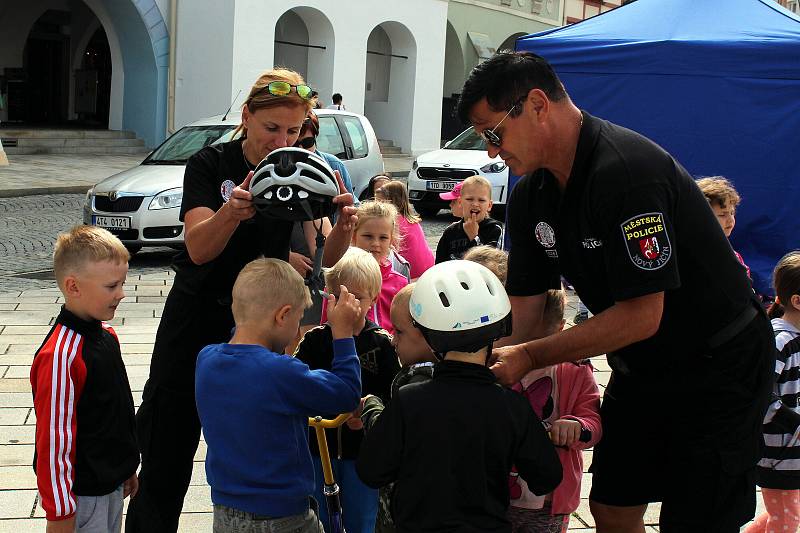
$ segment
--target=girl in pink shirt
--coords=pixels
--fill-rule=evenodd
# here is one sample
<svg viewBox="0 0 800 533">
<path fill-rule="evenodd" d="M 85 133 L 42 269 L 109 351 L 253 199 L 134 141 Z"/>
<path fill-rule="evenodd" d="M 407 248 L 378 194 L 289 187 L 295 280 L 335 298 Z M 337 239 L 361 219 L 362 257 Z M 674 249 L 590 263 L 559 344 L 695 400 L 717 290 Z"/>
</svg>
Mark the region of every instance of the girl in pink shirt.
<svg viewBox="0 0 800 533">
<path fill-rule="evenodd" d="M 361 202 L 357 212 L 358 221 L 354 230 L 351 244 L 372 254 L 379 264 L 382 277 L 382 283 L 381 290 L 376 303 L 368 312 L 366 318 L 392 334 L 394 329 L 390 319 L 390 309 L 392 300 L 397 292 L 409 283 L 407 278 L 393 269 L 390 257 L 390 253 L 393 245 L 397 245 L 399 241 L 399 233 L 397 223 L 397 211 L 392 204 L 384 202 L 370 201 Z M 327 319 L 326 301 L 323 299 L 323 309 L 321 323 L 325 323 Z"/>
<path fill-rule="evenodd" d="M 579 505 L 583 464 L 582 451 L 598 442 L 601 436 L 600 403 L 599 389 L 593 376 L 593 369 L 588 360 L 580 363 L 563 363 L 531 371 L 512 388 L 525 396 L 548 430 L 562 464 L 563 478 L 559 486 L 549 495 L 536 495 L 529 491 L 524 481 L 512 472 L 509 483 L 511 499 L 508 515 L 514 533 L 567 531 L 570 515 Z M 544 313 L 548 334 L 554 334 L 564 328 L 564 294 L 562 290 L 549 290 L 547 296 Z"/>
<path fill-rule="evenodd" d="M 376 200 L 390 202 L 398 210 L 397 222 L 400 234 L 400 241 L 398 247 L 398 252 L 410 265 L 410 275 L 413 281 L 434 264 L 434 256 L 427 242 L 422 229 L 420 217 L 414 213 L 410 204 L 406 188 L 404 184 L 398 181 L 389 181 L 376 190 Z"/>
</svg>

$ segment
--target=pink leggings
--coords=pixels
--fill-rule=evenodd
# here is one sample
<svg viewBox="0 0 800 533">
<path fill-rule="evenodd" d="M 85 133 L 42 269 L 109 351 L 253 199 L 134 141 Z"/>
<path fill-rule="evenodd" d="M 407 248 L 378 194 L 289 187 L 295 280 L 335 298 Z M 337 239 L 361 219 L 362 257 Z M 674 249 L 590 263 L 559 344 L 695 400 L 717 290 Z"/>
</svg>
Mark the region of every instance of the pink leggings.
<svg viewBox="0 0 800 533">
<path fill-rule="evenodd" d="M 746 528 L 745 533 L 796 533 L 800 524 L 800 490 L 782 490 L 762 488 L 762 494 L 767 512 L 757 517 L 752 525 Z"/>
</svg>

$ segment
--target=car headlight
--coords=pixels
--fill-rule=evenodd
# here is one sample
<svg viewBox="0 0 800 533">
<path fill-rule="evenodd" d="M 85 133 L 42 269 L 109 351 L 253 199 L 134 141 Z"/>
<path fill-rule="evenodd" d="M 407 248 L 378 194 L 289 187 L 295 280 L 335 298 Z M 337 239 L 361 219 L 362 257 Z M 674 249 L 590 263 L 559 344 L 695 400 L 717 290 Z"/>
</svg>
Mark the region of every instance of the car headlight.
<svg viewBox="0 0 800 533">
<path fill-rule="evenodd" d="M 506 169 L 506 164 L 502 161 L 496 162 L 488 164 L 480 168 L 480 171 L 487 173 L 496 173 L 501 172 Z"/>
<path fill-rule="evenodd" d="M 415 158 L 412 164 L 412 170 L 416 171 L 418 167 L 418 163 L 416 159 Z"/>
<path fill-rule="evenodd" d="M 181 187 L 163 191 L 157 194 L 150 203 L 148 209 L 151 210 L 166 209 L 180 207 L 182 201 L 183 189 Z"/>
<path fill-rule="evenodd" d="M 85 198 L 85 206 L 90 207 L 91 207 L 94 188 L 94 186 L 87 191 Z"/>
</svg>

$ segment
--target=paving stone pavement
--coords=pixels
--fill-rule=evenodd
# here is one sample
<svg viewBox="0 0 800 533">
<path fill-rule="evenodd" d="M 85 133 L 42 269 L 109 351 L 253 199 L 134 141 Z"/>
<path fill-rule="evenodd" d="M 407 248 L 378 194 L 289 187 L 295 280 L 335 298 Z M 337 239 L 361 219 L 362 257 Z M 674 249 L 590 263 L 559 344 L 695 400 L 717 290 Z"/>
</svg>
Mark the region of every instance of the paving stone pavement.
<svg viewBox="0 0 800 533">
<path fill-rule="evenodd" d="M 53 243 L 57 233 L 80 221 L 80 208 L 83 196 L 72 194 L 0 199 L 0 532 L 20 533 L 43 530 L 45 523 L 43 512 L 36 504 L 36 483 L 31 467 L 35 423 L 29 377 L 32 358 L 57 314 L 63 299 L 52 279 L 32 279 L 15 274 L 49 269 Z M 140 405 L 143 387 L 147 377 L 154 339 L 166 297 L 172 285 L 173 273 L 168 266 L 174 251 L 163 249 L 139 253 L 132 261 L 125 289 L 127 295 L 111 322 L 118 334 L 136 405 Z M 192 479 L 180 523 L 180 532 L 211 531 L 211 495 L 204 472 L 205 443 L 201 442 L 195 460 Z M 594 531 L 595 524 L 587 506 L 592 475 L 584 474 L 581 503 L 570 523 L 570 531 Z M 445 211 L 437 217 L 423 222 L 428 242 L 434 247 L 443 228 L 452 221 Z M 608 382 L 610 370 L 603 356 L 594 359 L 596 381 L 603 390 Z M 647 532 L 657 531 L 658 505 L 652 505 L 646 514 Z M 576 297 L 570 292 L 566 315 L 570 320 L 576 312 Z M 591 462 L 592 450 L 584 452 L 586 469 Z"/>
</svg>

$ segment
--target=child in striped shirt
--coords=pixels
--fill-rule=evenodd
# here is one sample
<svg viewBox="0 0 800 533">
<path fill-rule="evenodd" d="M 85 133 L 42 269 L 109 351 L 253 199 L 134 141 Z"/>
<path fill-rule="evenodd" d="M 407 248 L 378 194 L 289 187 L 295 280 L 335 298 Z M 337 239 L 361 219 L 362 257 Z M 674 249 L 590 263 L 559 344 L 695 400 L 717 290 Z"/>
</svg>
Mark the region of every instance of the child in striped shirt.
<svg viewBox="0 0 800 533">
<path fill-rule="evenodd" d="M 762 489 L 762 494 L 767 512 L 759 516 L 745 531 L 751 533 L 797 531 L 800 521 L 800 408 L 798 404 L 800 397 L 800 250 L 783 256 L 774 270 L 773 280 L 777 298 L 769 312 L 776 338 L 776 380 L 773 401 L 766 414 L 764 429 L 764 456 L 758 464 L 758 484 Z"/>
</svg>

